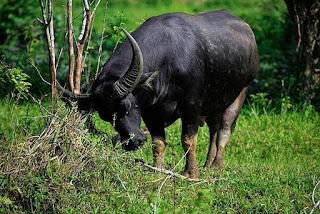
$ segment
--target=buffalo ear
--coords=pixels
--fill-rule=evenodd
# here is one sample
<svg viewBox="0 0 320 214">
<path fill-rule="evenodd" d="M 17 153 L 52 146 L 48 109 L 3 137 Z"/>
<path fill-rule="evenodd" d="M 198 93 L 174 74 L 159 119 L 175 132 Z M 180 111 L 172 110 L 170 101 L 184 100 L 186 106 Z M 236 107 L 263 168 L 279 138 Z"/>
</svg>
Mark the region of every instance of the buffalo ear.
<svg viewBox="0 0 320 214">
<path fill-rule="evenodd" d="M 158 75 L 159 71 L 155 71 L 155 72 L 144 74 L 141 78 L 141 81 L 140 81 L 138 86 L 136 87 L 139 88 L 141 87 L 147 90 L 151 90 L 153 89 L 152 82 L 156 77 Z"/>
</svg>

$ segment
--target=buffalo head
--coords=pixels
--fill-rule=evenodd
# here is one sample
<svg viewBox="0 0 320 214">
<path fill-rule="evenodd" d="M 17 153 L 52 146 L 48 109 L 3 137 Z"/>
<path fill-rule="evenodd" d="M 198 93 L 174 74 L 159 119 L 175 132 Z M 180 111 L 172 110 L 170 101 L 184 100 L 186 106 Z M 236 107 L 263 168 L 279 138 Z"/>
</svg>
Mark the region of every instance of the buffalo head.
<svg viewBox="0 0 320 214">
<path fill-rule="evenodd" d="M 124 149 L 128 150 L 132 150 L 136 149 L 146 141 L 146 135 L 140 130 L 141 118 L 141 113 L 138 102 L 132 93 L 140 81 L 143 68 L 143 59 L 141 51 L 136 41 L 126 30 L 122 29 L 126 35 L 131 44 L 133 54 L 130 66 L 123 76 L 118 79 L 109 81 L 101 81 L 95 80 L 89 93 L 83 94 L 76 94 L 65 89 L 58 84 L 57 85 L 62 92 L 63 96 L 73 100 L 77 101 L 78 105 L 81 110 L 85 110 L 92 109 L 96 110 L 101 118 L 102 119 L 109 122 L 114 125 L 115 129 L 120 135 L 116 137 L 112 140 L 123 142 Z"/>
</svg>

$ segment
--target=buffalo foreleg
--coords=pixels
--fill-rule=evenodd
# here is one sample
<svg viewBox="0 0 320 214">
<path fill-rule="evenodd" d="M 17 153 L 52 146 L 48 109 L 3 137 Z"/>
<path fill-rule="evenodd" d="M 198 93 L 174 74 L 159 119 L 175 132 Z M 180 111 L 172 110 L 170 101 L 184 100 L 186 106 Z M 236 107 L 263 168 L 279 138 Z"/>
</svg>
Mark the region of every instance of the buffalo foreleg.
<svg viewBox="0 0 320 214">
<path fill-rule="evenodd" d="M 164 159 L 165 145 L 164 138 L 157 137 L 153 136 L 152 138 L 152 142 L 153 156 L 154 164 L 157 168 L 164 169 Z"/>
<path fill-rule="evenodd" d="M 165 136 L 164 123 L 160 120 L 154 119 L 154 120 L 149 118 L 154 118 L 152 117 L 148 117 L 144 120 L 147 126 L 152 137 L 152 146 L 153 154 L 154 166 L 161 169 L 164 169 L 164 162 L 165 144 L 166 146 L 165 140 Z M 155 124 L 154 121 L 158 121 Z"/>
<path fill-rule="evenodd" d="M 191 112 L 197 112 L 195 111 L 188 111 L 186 115 L 182 117 L 182 134 L 181 139 L 183 148 L 186 154 L 186 163 L 185 168 L 184 175 L 190 179 L 194 179 L 198 178 L 199 174 L 199 171 L 196 158 L 197 133 L 198 131 L 198 121 L 199 121 L 197 117 L 191 114 Z"/>
<path fill-rule="evenodd" d="M 199 170 L 197 165 L 196 154 L 197 134 L 196 132 L 195 134 L 190 136 L 186 135 L 183 135 L 182 138 L 182 143 L 184 151 L 187 153 L 186 156 L 186 163 L 185 168 L 184 175 L 190 179 L 193 179 L 198 178 L 199 174 Z"/>
</svg>

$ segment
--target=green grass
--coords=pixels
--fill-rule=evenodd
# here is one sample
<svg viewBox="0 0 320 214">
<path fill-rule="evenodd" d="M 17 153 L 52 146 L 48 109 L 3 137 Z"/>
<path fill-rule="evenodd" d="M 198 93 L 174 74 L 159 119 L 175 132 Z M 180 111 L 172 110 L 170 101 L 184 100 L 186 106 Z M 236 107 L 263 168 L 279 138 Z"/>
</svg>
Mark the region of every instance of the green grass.
<svg viewBox="0 0 320 214">
<path fill-rule="evenodd" d="M 208 147 L 208 130 L 206 126 L 199 129 L 197 156 L 200 169 L 200 178 L 215 181 L 210 183 L 197 183 L 175 178 L 168 179 L 159 190 L 166 176 L 152 171 L 136 164 L 133 159 L 142 159 L 152 165 L 152 157 L 150 137 L 142 148 L 134 152 L 125 152 L 120 148 L 114 149 L 110 141 L 111 137 L 115 134 L 111 125 L 104 123 L 95 115 L 95 122 L 97 129 L 108 131 L 108 136 L 104 134 L 85 134 L 91 141 L 87 141 L 82 137 L 78 136 L 81 144 L 77 143 L 67 134 L 57 138 L 53 138 L 47 142 L 48 146 L 39 151 L 47 151 L 46 163 L 33 159 L 34 163 L 23 165 L 32 169 L 33 165 L 44 164 L 43 168 L 26 172 L 14 173 L 9 176 L 5 173 L 12 160 L 5 159 L 0 166 L 0 211 L 56 211 L 64 213 L 149 213 L 153 211 L 153 204 L 157 205 L 157 213 L 257 213 L 294 213 L 298 212 L 309 213 L 313 205 L 311 197 L 314 186 L 320 179 L 319 163 L 320 141 L 320 115 L 307 105 L 292 109 L 279 111 L 269 110 L 259 113 L 250 105 L 246 105 L 238 121 L 237 126 L 227 147 L 225 153 L 223 169 L 211 168 L 203 168 Z M 167 169 L 171 169 L 177 164 L 184 154 L 180 141 L 181 121 L 178 121 L 166 129 L 167 143 L 165 159 Z M 23 162 L 30 157 L 22 152 L 30 148 L 24 139 L 20 137 L 17 143 L 7 140 L 6 144 L 11 143 L 11 150 L 7 150 L 3 144 L 0 154 L 2 158 L 6 155 L 19 159 Z M 50 160 L 55 156 L 51 151 L 53 146 L 58 143 L 62 149 L 67 148 L 66 155 L 69 159 L 58 159 Z M 25 120 L 27 105 L 14 108 L 14 115 L 19 119 Z M 77 153 L 78 145 L 90 153 L 84 158 L 88 164 L 82 165 L 81 155 Z M 1 131 L 9 135 L 13 133 L 3 130 L 7 127 L 3 122 L 10 125 L 10 117 L 5 118 L 1 117 Z M 43 124 L 36 128 L 32 126 L 24 128 L 29 132 L 36 130 L 40 134 L 44 128 Z M 33 104 L 33 111 L 28 113 L 30 117 L 40 115 Z M 184 161 L 177 166 L 176 173 L 182 173 L 184 166 Z M 63 108 L 59 114 L 63 119 L 69 110 Z M 10 116 L 4 104 L 0 110 Z M 320 193 L 317 189 L 315 196 L 316 200 L 320 200 Z M 73 125 L 85 130 L 85 125 Z M 20 154 L 12 148 L 20 148 Z M 61 130 L 65 130 L 64 125 L 60 124 Z M 5 136 L 10 140 L 14 137 Z"/>
</svg>

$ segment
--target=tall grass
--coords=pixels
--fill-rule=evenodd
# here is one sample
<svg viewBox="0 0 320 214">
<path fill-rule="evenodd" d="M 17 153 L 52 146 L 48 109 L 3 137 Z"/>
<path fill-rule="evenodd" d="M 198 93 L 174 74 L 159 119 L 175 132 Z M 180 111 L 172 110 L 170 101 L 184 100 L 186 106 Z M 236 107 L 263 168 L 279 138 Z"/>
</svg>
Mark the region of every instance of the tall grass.
<svg viewBox="0 0 320 214">
<path fill-rule="evenodd" d="M 120 146 L 114 148 L 110 142 L 115 133 L 111 125 L 107 125 L 95 116 L 94 122 L 97 129 L 108 133 L 88 134 L 85 122 L 86 118 L 62 105 L 57 114 L 60 118 L 48 116 L 48 125 L 39 123 L 38 128 L 32 125 L 21 128 L 20 121 L 30 117 L 41 116 L 40 112 L 35 110 L 27 112 L 26 104 L 14 109 L 13 113 L 20 122 L 16 124 L 16 136 L 25 136 L 14 139 L 13 132 L 4 132 L 2 127 L 6 140 L 1 142 L 0 159 L 0 210 L 4 212 L 54 212 L 73 213 L 77 212 L 108 213 L 142 213 L 155 211 L 159 213 L 214 212 L 239 212 L 243 213 L 254 212 L 279 213 L 296 212 L 309 213 L 313 206 L 312 190 L 320 178 L 319 162 L 320 140 L 320 115 L 309 105 L 300 106 L 294 105 L 289 109 L 269 109 L 261 102 L 256 100 L 245 106 L 238 120 L 236 128 L 225 152 L 223 169 L 200 167 L 200 178 L 211 180 L 212 182 L 195 183 L 171 177 L 164 182 L 166 175 L 154 172 L 137 164 L 134 159 L 142 159 L 147 163 L 152 164 L 151 143 L 149 139 L 142 148 L 134 152 L 124 152 Z M 165 157 L 167 169 L 172 169 L 184 155 L 180 140 L 181 122 L 177 121 L 166 130 L 167 144 Z M 208 148 L 208 128 L 205 126 L 199 130 L 197 157 L 199 166 L 204 165 Z M 11 119 L 8 107 L 4 105 L 1 112 L 7 112 L 5 119 L 1 117 L 1 125 L 5 120 L 9 128 Z M 181 174 L 184 166 L 183 160 L 174 171 Z M 315 198 L 319 200 L 320 194 L 316 189 Z"/>
</svg>

